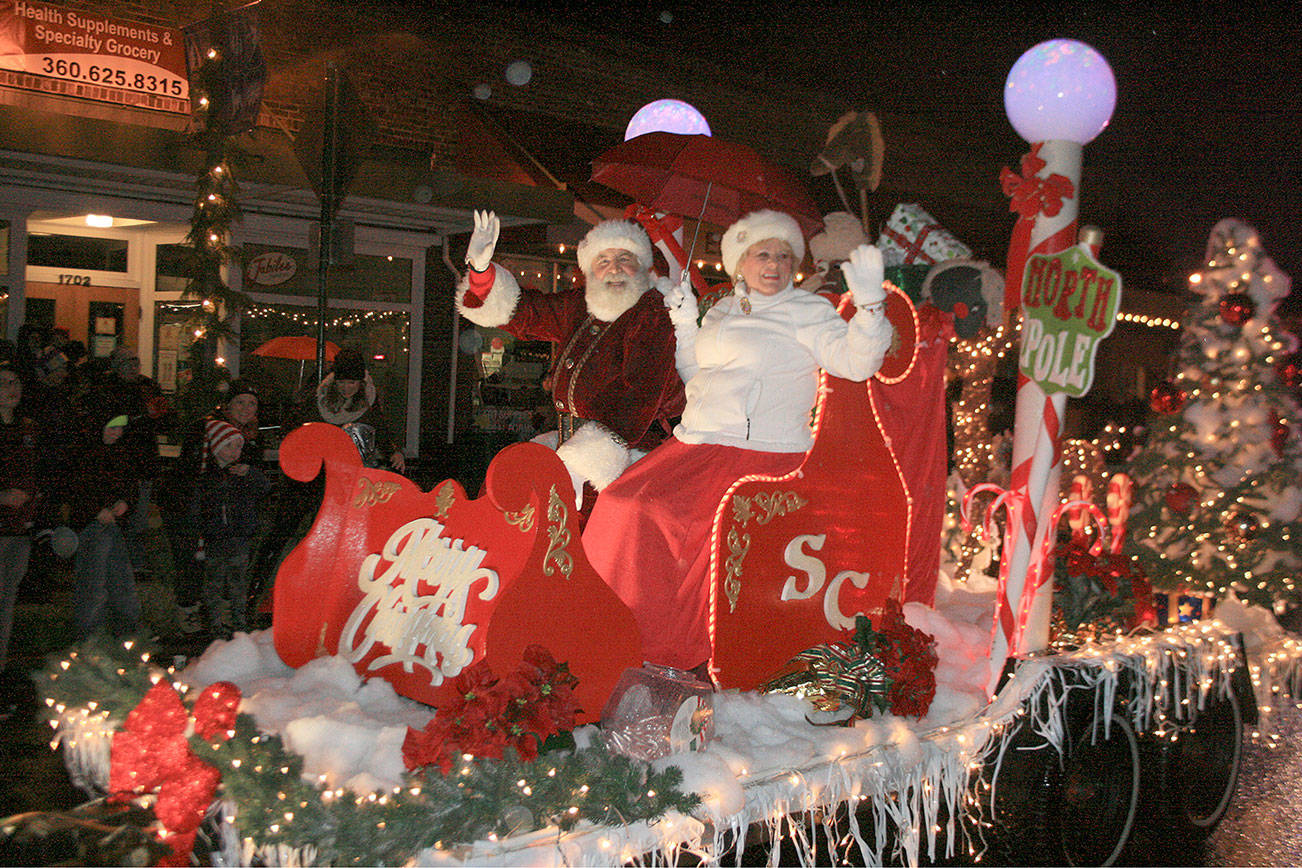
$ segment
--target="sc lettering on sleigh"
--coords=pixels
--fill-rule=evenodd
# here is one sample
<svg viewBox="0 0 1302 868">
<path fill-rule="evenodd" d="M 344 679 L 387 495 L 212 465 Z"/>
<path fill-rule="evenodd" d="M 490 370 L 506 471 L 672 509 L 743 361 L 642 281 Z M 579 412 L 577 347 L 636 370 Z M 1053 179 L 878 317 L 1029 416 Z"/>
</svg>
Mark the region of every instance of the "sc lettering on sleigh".
<svg viewBox="0 0 1302 868">
<path fill-rule="evenodd" d="M 479 601 L 493 601 L 502 586 L 496 571 L 481 566 L 487 552 L 460 539 L 448 540 L 441 536 L 445 526 L 433 518 L 420 518 L 404 524 L 391 534 L 380 553 L 367 555 L 360 567 L 356 583 L 364 596 L 350 614 L 340 635 L 339 654 L 356 665 L 366 659 L 377 647 L 382 651 L 365 665 L 368 674 L 396 664 L 409 674 L 417 667 L 428 671 L 432 687 L 457 675 L 475 659 L 470 641 L 479 625 L 464 620 L 472 593 Z"/>
</svg>

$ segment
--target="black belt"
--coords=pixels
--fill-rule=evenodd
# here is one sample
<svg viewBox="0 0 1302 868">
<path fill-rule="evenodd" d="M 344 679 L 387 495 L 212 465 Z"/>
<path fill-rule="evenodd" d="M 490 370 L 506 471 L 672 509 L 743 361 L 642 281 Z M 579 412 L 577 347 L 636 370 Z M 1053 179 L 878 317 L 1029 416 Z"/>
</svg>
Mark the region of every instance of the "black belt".
<svg viewBox="0 0 1302 868">
<path fill-rule="evenodd" d="M 557 445 L 558 447 L 571 438 L 574 434 L 587 420 L 572 413 L 560 412 L 558 415 L 558 438 Z"/>
</svg>

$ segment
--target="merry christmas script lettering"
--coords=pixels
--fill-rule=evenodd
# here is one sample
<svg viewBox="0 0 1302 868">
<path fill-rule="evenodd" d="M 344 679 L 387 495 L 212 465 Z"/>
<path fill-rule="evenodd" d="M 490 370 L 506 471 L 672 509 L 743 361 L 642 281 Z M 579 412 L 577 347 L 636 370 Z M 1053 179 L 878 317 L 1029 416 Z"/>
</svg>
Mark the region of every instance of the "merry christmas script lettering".
<svg viewBox="0 0 1302 868">
<path fill-rule="evenodd" d="M 484 601 L 493 599 L 501 586 L 497 572 L 480 566 L 487 552 L 474 546 L 465 547 L 464 541 L 440 538 L 444 526 L 432 518 L 421 518 L 404 524 L 391 535 L 380 554 L 367 555 L 359 570 L 358 586 L 365 596 L 349 616 L 340 637 L 339 654 L 355 664 L 367 657 L 376 645 L 388 650 L 367 663 L 367 672 L 374 672 L 386 666 L 400 664 L 407 673 L 416 665 L 428 670 L 434 687 L 459 673 L 473 661 L 474 654 L 468 645 L 477 625 L 463 621 L 472 589 L 479 585 L 477 598 Z"/>
</svg>

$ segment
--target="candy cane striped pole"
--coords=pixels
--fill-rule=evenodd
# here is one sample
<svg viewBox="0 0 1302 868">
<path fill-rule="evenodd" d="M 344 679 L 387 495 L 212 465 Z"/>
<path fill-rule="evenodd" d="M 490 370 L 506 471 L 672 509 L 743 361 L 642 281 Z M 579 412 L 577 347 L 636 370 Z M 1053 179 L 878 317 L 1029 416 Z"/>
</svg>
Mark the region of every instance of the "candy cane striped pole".
<svg viewBox="0 0 1302 868">
<path fill-rule="evenodd" d="M 1051 612 L 1052 570 L 1047 568 L 1042 554 L 1047 536 L 1057 532 L 1048 520 L 1058 506 L 1061 469 L 1060 439 L 1066 399 L 1065 392 L 1047 393 L 1037 384 L 1019 373 L 1010 488 L 1024 496 L 1028 508 L 1022 511 L 1021 522 L 1010 530 L 1011 540 L 1003 555 L 1010 558 L 1007 596 L 1019 615 L 1008 643 L 1015 653 L 1023 654 L 1047 647 Z M 1075 243 L 1082 144 L 1064 141 L 1042 142 L 1038 153 L 1045 163 L 1038 176 L 1062 175 L 1070 182 L 1071 196 L 1064 196 L 1056 215 L 1036 214 L 1025 252 L 1010 250 L 1009 261 L 1025 262 L 1031 255 L 1059 253 Z M 996 683 L 1005 660 L 992 658 L 991 685 Z M 1023 274 L 1007 276 L 1021 284 Z"/>
</svg>

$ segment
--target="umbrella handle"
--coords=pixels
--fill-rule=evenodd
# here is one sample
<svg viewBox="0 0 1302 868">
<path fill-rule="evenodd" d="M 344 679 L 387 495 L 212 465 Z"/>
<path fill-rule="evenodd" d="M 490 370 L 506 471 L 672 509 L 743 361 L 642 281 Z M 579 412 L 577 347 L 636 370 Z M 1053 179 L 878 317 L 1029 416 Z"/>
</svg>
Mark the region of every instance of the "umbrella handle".
<svg viewBox="0 0 1302 868">
<path fill-rule="evenodd" d="M 686 276 L 690 268 L 695 246 L 699 235 L 699 231 L 702 220 L 708 204 L 713 182 L 711 179 L 707 185 L 700 212 L 697 219 L 691 243 L 687 252 L 686 264 L 680 277 L 679 282 L 681 283 Z"/>
</svg>

